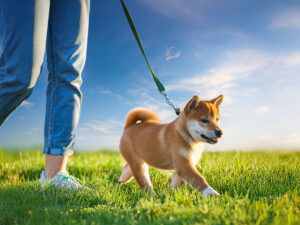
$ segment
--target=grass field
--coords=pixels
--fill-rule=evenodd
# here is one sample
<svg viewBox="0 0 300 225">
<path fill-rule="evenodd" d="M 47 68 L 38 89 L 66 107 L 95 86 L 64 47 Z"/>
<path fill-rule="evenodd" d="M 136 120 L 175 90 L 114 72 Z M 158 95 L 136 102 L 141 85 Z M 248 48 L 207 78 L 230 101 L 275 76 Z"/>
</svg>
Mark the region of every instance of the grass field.
<svg viewBox="0 0 300 225">
<path fill-rule="evenodd" d="M 300 152 L 288 153 L 228 152 L 208 153 L 204 154 L 198 168 L 208 181 L 221 195 L 220 199 L 204 198 L 195 190 L 187 185 L 172 192 L 169 181 L 170 173 L 151 169 L 151 177 L 154 187 L 155 194 L 152 196 L 147 193 L 140 191 L 135 181 L 125 185 L 120 185 L 117 180 L 123 166 L 124 162 L 119 153 L 102 151 L 91 153 L 79 153 L 74 155 L 69 164 L 69 173 L 81 179 L 88 186 L 92 188 L 92 192 L 70 192 L 51 189 L 41 190 L 37 182 L 44 165 L 44 159 L 42 153 L 37 150 L 26 151 L 22 153 L 2 151 L 0 153 L 0 224 L 50 224 L 54 225 L 65 224 L 239 224 L 276 224 L 280 225 L 291 224 L 300 224 Z"/>
</svg>

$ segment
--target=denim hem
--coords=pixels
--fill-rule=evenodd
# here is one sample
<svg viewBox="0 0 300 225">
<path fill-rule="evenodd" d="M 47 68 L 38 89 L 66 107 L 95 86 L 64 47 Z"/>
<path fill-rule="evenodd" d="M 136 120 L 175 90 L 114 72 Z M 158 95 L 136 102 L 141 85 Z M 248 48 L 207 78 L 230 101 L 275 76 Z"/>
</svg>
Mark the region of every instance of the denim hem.
<svg viewBox="0 0 300 225">
<path fill-rule="evenodd" d="M 74 153 L 73 152 L 72 150 L 65 150 L 56 148 L 48 147 L 44 147 L 43 149 L 43 153 L 45 154 L 56 155 L 61 155 L 70 156 Z"/>
</svg>

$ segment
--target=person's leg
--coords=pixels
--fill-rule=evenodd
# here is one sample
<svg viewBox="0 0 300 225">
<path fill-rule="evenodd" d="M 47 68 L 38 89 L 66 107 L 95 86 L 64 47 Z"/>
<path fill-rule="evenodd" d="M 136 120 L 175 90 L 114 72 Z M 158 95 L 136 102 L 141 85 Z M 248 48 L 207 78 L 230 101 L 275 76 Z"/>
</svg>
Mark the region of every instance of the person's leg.
<svg viewBox="0 0 300 225">
<path fill-rule="evenodd" d="M 54 155 L 46 154 L 46 159 L 45 176 L 46 178 L 50 178 L 54 177 L 57 173 L 59 171 L 65 171 L 66 169 L 67 164 L 68 160 L 68 156 L 60 155 Z"/>
<path fill-rule="evenodd" d="M 78 124 L 81 106 L 81 100 L 82 96 L 80 88 L 82 82 L 81 75 L 85 63 L 86 55 L 88 30 L 89 16 L 89 0 L 52 0 L 50 8 L 47 48 L 47 54 L 49 75 L 48 79 L 47 96 L 46 113 L 44 133 L 44 147 L 43 151 L 46 155 L 47 160 L 45 173 L 50 175 L 66 169 L 66 163 L 69 155 L 73 153 L 72 149 L 74 144 L 76 128 Z M 56 164 L 56 171 L 49 172 L 53 167 L 53 163 L 60 161 L 65 162 L 63 166 Z M 57 158 L 52 156 L 57 154 Z"/>
<path fill-rule="evenodd" d="M 0 14 L 3 20 L 3 27 L 1 30 L 4 39 L 3 46 L 3 51 L 0 58 L 0 127 L 8 117 L 25 99 L 29 97 L 36 82 L 37 78 L 40 73 L 42 63 L 45 50 L 47 31 L 49 8 L 49 0 L 29 0 L 25 1 L 13 0 L 0 0 L 2 10 Z"/>
</svg>

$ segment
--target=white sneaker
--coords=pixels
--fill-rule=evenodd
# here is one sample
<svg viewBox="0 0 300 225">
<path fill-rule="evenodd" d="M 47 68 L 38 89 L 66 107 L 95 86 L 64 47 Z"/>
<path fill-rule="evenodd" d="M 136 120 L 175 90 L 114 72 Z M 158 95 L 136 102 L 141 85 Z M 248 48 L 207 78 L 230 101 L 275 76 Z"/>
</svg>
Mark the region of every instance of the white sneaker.
<svg viewBox="0 0 300 225">
<path fill-rule="evenodd" d="M 43 186 L 47 185 L 51 185 L 57 188 L 64 188 L 70 190 L 74 190 L 85 189 L 87 190 L 90 189 L 80 184 L 78 179 L 74 177 L 69 175 L 67 171 L 60 171 L 52 178 L 46 178 L 45 173 L 46 172 L 42 171 L 41 176 L 39 180 L 40 185 Z"/>
</svg>

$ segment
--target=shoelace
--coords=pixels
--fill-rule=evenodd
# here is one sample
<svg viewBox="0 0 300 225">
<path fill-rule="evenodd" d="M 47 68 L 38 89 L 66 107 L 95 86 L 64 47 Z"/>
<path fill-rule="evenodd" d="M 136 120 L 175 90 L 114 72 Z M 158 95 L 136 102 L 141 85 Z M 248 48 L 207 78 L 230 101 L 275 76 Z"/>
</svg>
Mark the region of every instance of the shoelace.
<svg viewBox="0 0 300 225">
<path fill-rule="evenodd" d="M 83 182 L 77 178 L 76 177 L 65 174 L 60 174 L 57 176 L 61 177 L 65 180 L 71 179 L 74 183 L 79 184 L 80 184 Z"/>
</svg>

